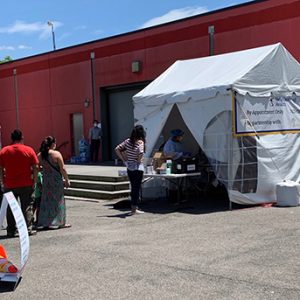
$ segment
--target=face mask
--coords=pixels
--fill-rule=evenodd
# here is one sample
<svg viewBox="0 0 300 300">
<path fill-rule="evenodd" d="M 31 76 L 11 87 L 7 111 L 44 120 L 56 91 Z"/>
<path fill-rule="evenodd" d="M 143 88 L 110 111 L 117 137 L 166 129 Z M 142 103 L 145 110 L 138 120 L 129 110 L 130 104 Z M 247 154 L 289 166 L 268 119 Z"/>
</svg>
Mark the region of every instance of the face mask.
<svg viewBox="0 0 300 300">
<path fill-rule="evenodd" d="M 94 127 L 98 126 L 97 125 L 97 123 L 94 123 Z"/>
</svg>

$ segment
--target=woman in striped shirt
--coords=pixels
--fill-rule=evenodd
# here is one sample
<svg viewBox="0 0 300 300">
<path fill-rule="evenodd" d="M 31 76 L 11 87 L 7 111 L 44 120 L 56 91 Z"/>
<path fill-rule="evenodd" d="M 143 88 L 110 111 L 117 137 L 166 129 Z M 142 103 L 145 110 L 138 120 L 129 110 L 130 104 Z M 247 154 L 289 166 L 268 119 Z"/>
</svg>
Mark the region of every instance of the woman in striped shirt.
<svg viewBox="0 0 300 300">
<path fill-rule="evenodd" d="M 131 186 L 131 210 L 132 214 L 143 213 L 137 206 L 139 198 L 140 191 L 143 175 L 144 170 L 143 161 L 143 157 L 145 150 L 145 132 L 143 126 L 137 124 L 132 130 L 130 138 L 125 140 L 115 148 L 116 153 L 119 158 L 123 161 L 127 168 L 127 171 Z"/>
</svg>

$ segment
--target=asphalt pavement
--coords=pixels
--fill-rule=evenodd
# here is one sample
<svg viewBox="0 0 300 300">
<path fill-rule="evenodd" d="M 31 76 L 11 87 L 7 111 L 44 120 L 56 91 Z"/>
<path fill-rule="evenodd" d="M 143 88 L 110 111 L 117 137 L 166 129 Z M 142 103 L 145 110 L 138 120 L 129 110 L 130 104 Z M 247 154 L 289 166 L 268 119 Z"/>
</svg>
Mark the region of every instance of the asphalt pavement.
<svg viewBox="0 0 300 300">
<path fill-rule="evenodd" d="M 227 204 L 214 200 L 207 201 L 195 200 L 178 207 L 162 199 L 141 204 L 146 214 L 129 216 L 127 209 L 117 210 L 112 207 L 113 202 L 105 201 L 83 201 L 67 200 L 68 222 L 73 224 L 72 228 L 47 231 L 41 231 L 35 236 L 30 237 L 30 256 L 21 282 L 14 292 L 6 292 L 0 288 L 1 300 L 26 299 L 160 299 L 228 299 L 300 299 L 300 261 L 299 257 L 300 235 L 300 207 L 283 208 L 273 207 L 250 207 L 242 209 L 238 206 L 229 212 Z M 6 230 L 0 230 L 0 241 L 7 249 L 9 255 L 14 262 L 19 260 L 19 239 L 5 239 Z"/>
</svg>

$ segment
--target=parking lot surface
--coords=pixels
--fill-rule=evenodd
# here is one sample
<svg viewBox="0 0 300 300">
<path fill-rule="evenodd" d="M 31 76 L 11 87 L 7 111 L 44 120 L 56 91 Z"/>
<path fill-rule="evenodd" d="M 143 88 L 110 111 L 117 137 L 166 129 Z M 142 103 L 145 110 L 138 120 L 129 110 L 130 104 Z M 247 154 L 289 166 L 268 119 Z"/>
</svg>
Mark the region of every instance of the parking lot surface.
<svg viewBox="0 0 300 300">
<path fill-rule="evenodd" d="M 72 223 L 72 228 L 40 232 L 35 236 L 30 237 L 30 256 L 20 284 L 14 292 L 6 292 L 0 289 L 1 300 L 14 299 L 207 299 L 300 299 L 300 269 L 299 256 L 300 234 L 299 226 L 300 214 L 300 207 L 283 208 L 271 207 L 236 208 L 232 211 L 228 210 L 227 205 L 212 200 L 204 203 L 200 200 L 192 202 L 180 207 L 176 207 L 165 200 L 147 201 L 142 206 L 146 214 L 129 216 L 126 210 L 117 210 L 112 207 L 113 202 L 103 201 L 83 201 L 67 200 L 68 222 Z M 16 262 L 19 258 L 19 239 L 5 239 L 6 230 L 1 230 L 0 235 L 0 243 L 4 244 L 11 258 Z"/>
</svg>

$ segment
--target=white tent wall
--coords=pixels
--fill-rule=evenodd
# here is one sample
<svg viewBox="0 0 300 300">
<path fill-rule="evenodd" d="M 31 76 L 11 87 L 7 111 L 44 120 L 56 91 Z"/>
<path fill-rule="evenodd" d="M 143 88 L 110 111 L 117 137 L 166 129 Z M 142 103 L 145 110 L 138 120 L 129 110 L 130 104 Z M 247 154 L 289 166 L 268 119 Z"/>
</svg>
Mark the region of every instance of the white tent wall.
<svg viewBox="0 0 300 300">
<path fill-rule="evenodd" d="M 203 150 L 208 158 L 212 166 L 219 181 L 221 181 L 228 189 L 232 189 L 235 176 L 237 171 L 240 164 L 241 156 L 241 150 L 239 145 L 237 139 L 233 138 L 232 129 L 232 111 L 223 111 L 214 117 L 207 127 L 204 132 L 204 137 Z"/>
<path fill-rule="evenodd" d="M 300 161 L 300 135 L 295 133 L 296 134 L 280 134 L 260 136 L 259 140 L 256 136 L 257 146 L 257 166 L 258 170 L 257 179 L 257 187 L 255 193 L 242 193 L 237 190 L 230 190 L 229 195 L 231 201 L 242 204 L 253 204 L 271 202 L 276 202 L 276 184 L 284 180 L 291 180 L 299 183 L 300 177 L 299 167 Z"/>
<path fill-rule="evenodd" d="M 153 111 L 148 115 L 137 121 L 137 123 L 143 126 L 147 134 L 146 155 L 144 156 L 148 157 L 152 154 L 154 149 L 159 147 L 160 145 L 156 144 L 161 134 L 163 135 L 165 141 L 169 138 L 171 129 L 179 128 L 185 132 L 185 138 L 183 142 L 185 150 L 190 152 L 193 154 L 197 154 L 199 145 L 190 131 L 190 129 L 184 121 L 180 113 L 176 104 L 169 104 L 167 105 L 163 105 L 159 110 Z M 151 121 L 149 125 L 149 120 Z"/>
<path fill-rule="evenodd" d="M 216 116 L 225 111 L 232 111 L 232 101 L 231 94 L 222 95 L 219 93 L 213 98 L 202 100 L 191 100 L 187 102 L 178 104 L 179 110 L 185 122 L 198 143 L 203 150 L 204 147 L 204 133 L 207 128 L 209 124 Z M 214 129 L 218 133 L 224 134 L 224 125 L 231 131 L 231 121 L 230 123 L 230 127 L 228 128 L 228 123 L 224 124 L 220 120 L 220 128 Z M 209 153 L 207 152 L 208 156 L 212 158 L 217 159 L 213 151 Z M 227 161 L 227 155 L 220 159 L 220 157 L 218 154 L 218 158 L 221 161 Z M 224 144 L 219 145 L 224 149 L 226 142 Z M 210 152 L 208 144 L 206 148 Z M 212 148 L 215 150 L 215 147 Z"/>
<path fill-rule="evenodd" d="M 137 115 L 135 113 L 135 119 L 136 123 L 142 125 L 146 132 L 146 157 L 150 157 L 150 156 L 157 141 L 167 120 L 173 105 L 166 105 L 159 107 L 153 107 L 153 109 L 151 110 L 143 108 L 144 104 L 140 103 L 135 105 L 134 110 Z M 147 114 L 140 114 L 141 118 L 137 118 L 138 113 L 139 109 L 141 111 L 145 111 L 150 112 Z"/>
<path fill-rule="evenodd" d="M 257 193 L 265 196 L 265 198 L 276 200 L 275 191 L 275 185 L 283 180 L 300 181 L 300 175 L 299 169 L 300 163 L 300 135 L 295 133 L 296 134 L 279 134 L 263 136 L 258 140 L 257 154 L 258 160 L 258 180 Z"/>
<path fill-rule="evenodd" d="M 187 102 L 177 104 L 185 122 L 203 151 L 208 158 L 213 168 L 218 179 L 228 188 L 232 183 L 240 161 L 240 150 L 236 139 L 232 138 L 232 98 L 230 91 L 225 94 L 216 93 L 215 98 L 204 99 L 206 100 L 191 100 Z"/>
</svg>

